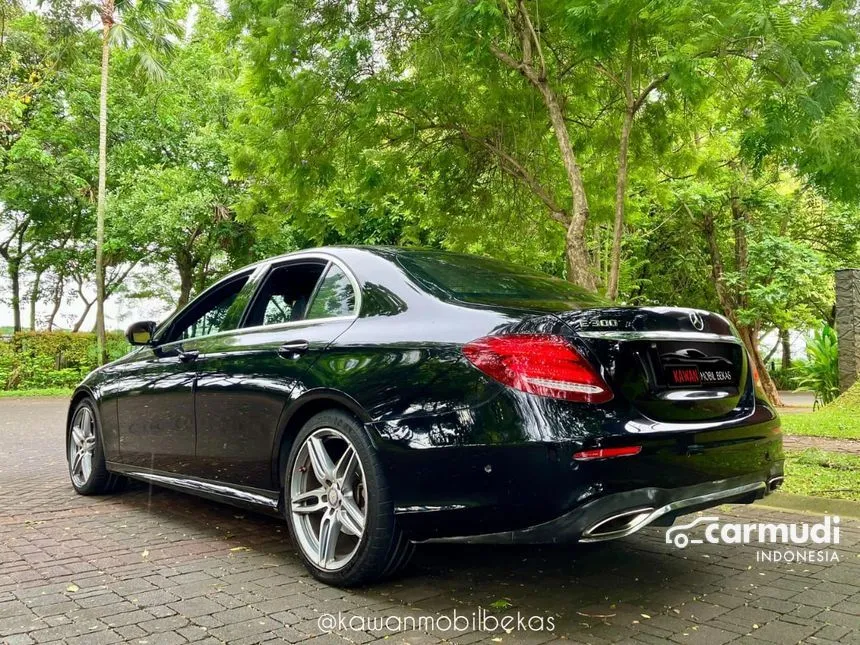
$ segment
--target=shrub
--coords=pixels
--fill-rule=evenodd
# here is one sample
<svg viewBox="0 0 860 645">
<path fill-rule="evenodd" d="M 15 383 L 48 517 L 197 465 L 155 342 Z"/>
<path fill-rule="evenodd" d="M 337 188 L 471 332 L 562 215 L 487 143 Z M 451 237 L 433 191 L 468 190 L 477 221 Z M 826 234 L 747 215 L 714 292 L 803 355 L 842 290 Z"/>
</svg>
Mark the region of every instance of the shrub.
<svg viewBox="0 0 860 645">
<path fill-rule="evenodd" d="M 22 390 L 52 388 L 73 388 L 98 364 L 96 338 L 94 333 L 52 332 L 19 332 L 0 340 L 0 384 L 4 390 Z M 108 356 L 112 361 L 128 352 L 129 346 L 122 334 L 110 333 L 107 340 Z"/>
<path fill-rule="evenodd" d="M 805 372 L 806 361 L 798 361 L 796 360 L 791 362 L 791 366 L 787 369 L 783 369 L 782 364 L 776 364 L 773 368 L 768 370 L 773 381 L 778 390 L 784 390 L 789 391 L 798 389 L 801 376 Z"/>
<path fill-rule="evenodd" d="M 797 389 L 810 389 L 815 392 L 817 404 L 827 404 L 834 400 L 839 394 L 838 375 L 838 347 L 836 333 L 833 328 L 825 324 L 821 329 L 816 331 L 813 336 L 807 343 L 807 352 L 808 362 L 800 368 Z"/>
</svg>

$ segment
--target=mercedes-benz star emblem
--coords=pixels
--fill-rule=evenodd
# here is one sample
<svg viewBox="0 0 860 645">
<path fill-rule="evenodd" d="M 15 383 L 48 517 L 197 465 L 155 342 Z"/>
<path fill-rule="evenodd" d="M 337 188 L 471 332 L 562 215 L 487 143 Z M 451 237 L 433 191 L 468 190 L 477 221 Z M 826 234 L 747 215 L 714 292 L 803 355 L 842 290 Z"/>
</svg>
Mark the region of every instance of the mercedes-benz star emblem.
<svg viewBox="0 0 860 645">
<path fill-rule="evenodd" d="M 696 330 L 701 331 L 704 327 L 704 323 L 703 319 L 700 314 L 694 311 L 689 314 L 689 318 L 691 323 Z"/>
</svg>

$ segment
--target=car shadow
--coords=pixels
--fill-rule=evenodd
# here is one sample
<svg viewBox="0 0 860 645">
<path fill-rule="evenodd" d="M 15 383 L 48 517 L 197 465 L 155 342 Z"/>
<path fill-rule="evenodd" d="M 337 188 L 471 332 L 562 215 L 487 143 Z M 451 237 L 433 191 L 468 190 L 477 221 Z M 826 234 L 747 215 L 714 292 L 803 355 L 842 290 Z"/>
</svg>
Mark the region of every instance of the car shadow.
<svg viewBox="0 0 860 645">
<path fill-rule="evenodd" d="M 545 623 L 551 616 L 555 635 L 582 636 L 584 630 L 593 638 L 618 638 L 618 630 L 637 629 L 642 623 L 721 589 L 726 577 L 746 571 L 748 558 L 738 559 L 710 545 L 694 551 L 681 551 L 666 543 L 664 529 L 650 527 L 633 536 L 613 542 L 582 545 L 519 545 L 419 544 L 410 566 L 398 577 L 372 586 L 333 593 L 332 597 L 362 598 L 357 606 L 400 607 L 412 613 L 426 615 L 455 612 L 468 618 L 482 615 L 538 617 Z M 133 482 L 114 500 L 155 515 L 169 515 L 174 525 L 177 519 L 188 534 L 227 540 L 225 551 L 249 547 L 289 566 L 311 586 L 318 584 L 302 572 L 298 555 L 290 544 L 285 522 L 280 518 L 213 502 L 170 490 Z"/>
</svg>

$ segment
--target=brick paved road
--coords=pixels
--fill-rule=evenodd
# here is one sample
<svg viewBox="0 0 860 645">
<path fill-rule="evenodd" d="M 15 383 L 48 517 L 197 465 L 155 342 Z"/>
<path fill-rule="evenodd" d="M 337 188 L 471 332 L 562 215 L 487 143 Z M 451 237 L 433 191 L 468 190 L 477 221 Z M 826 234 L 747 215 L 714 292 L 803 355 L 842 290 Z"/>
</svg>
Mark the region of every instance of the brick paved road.
<svg viewBox="0 0 860 645">
<path fill-rule="evenodd" d="M 139 486 L 111 498 L 76 497 L 68 484 L 61 442 L 65 401 L 0 399 L 0 642 L 134 643 L 153 645 L 160 643 L 372 642 L 391 632 L 383 628 L 321 635 L 317 620 L 322 613 L 371 620 L 386 616 L 402 617 L 471 615 L 481 607 L 501 615 L 553 618 L 556 630 L 547 633 L 401 632 L 386 642 L 431 643 L 444 639 L 465 643 L 480 641 L 538 643 L 555 639 L 594 643 L 732 643 L 860 642 L 860 525 L 843 521 L 839 564 L 757 564 L 755 547 L 706 546 L 677 551 L 662 543 L 663 531 L 653 528 L 623 541 L 584 548 L 495 548 L 442 545 L 422 547 L 408 576 L 371 589 L 344 591 L 322 586 L 307 576 L 289 544 L 284 525 L 275 520 L 171 492 Z M 723 517 L 800 521 L 804 517 L 746 508 L 718 512 Z"/>
</svg>

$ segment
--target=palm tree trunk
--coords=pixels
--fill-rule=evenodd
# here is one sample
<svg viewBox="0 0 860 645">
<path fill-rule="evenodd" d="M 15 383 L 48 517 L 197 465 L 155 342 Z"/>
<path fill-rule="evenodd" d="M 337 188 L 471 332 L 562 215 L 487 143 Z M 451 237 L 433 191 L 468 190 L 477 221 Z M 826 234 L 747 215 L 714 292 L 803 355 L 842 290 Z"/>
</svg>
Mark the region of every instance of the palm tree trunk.
<svg viewBox="0 0 860 645">
<path fill-rule="evenodd" d="M 109 39 L 113 13 L 113 0 L 107 0 L 102 7 L 102 21 L 103 27 L 99 121 L 99 158 L 96 237 L 96 285 L 97 289 L 96 324 L 97 346 L 99 364 L 106 362 L 105 323 L 104 316 L 105 282 L 104 259 L 104 241 L 106 198 L 107 129 L 107 101 L 110 46 Z"/>
<path fill-rule="evenodd" d="M 18 257 L 7 259 L 7 271 L 10 279 L 12 296 L 11 297 L 11 304 L 13 311 L 13 328 L 14 332 L 20 332 L 22 329 L 20 306 L 20 262 Z"/>
<path fill-rule="evenodd" d="M 790 369 L 792 360 L 791 351 L 791 343 L 788 329 L 780 329 L 780 341 L 782 348 L 782 355 L 781 360 L 782 368 L 785 372 Z"/>
</svg>

